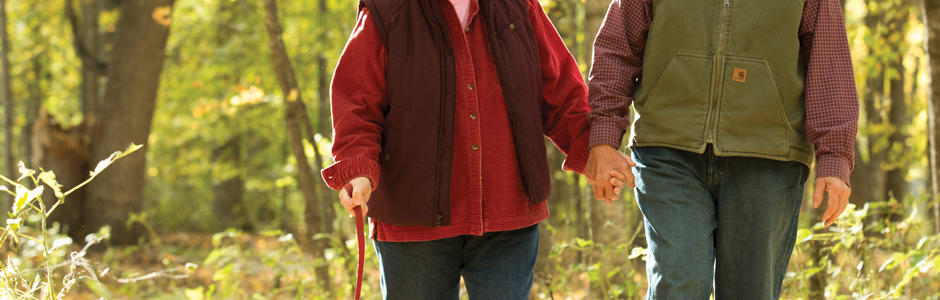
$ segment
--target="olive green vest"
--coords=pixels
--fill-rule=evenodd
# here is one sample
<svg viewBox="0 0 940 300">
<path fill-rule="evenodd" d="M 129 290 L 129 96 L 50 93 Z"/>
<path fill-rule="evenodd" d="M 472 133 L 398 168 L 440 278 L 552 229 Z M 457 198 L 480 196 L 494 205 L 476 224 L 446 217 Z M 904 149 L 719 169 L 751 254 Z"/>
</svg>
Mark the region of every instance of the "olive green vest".
<svg viewBox="0 0 940 300">
<path fill-rule="evenodd" d="M 798 35 L 804 4 L 804 0 L 653 0 L 653 15 L 644 57 L 643 73 L 634 95 L 634 103 L 637 114 L 630 142 L 630 147 L 661 146 L 702 153 L 711 142 L 716 156 L 746 156 L 798 162 L 810 165 L 813 159 L 813 148 L 807 137 L 805 126 L 805 104 L 804 93 L 805 71 Z"/>
</svg>

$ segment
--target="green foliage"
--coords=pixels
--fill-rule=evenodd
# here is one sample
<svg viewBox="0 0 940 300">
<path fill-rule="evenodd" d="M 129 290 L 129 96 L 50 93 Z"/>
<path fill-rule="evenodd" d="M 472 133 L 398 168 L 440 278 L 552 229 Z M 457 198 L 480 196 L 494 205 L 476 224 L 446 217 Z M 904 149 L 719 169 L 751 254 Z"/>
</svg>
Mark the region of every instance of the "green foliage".
<svg viewBox="0 0 940 300">
<path fill-rule="evenodd" d="M 77 252 L 72 252 L 67 260 L 65 248 L 73 242 L 70 238 L 60 233 L 59 224 L 47 224 L 46 220 L 53 211 L 64 202 L 66 197 L 95 178 L 98 174 L 115 161 L 137 150 L 142 146 L 131 144 L 127 150 L 115 152 L 106 159 L 100 162 L 87 180 L 66 192 L 61 192 L 61 186 L 56 181 L 54 171 L 43 171 L 37 178 L 35 170 L 29 169 L 20 161 L 19 166 L 20 177 L 14 181 L 0 174 L 0 180 L 15 186 L 15 193 L 4 186 L 3 190 L 14 196 L 15 202 L 8 214 L 7 225 L 0 237 L 0 246 L 7 246 L 15 253 L 7 257 L 6 262 L 0 262 L 0 297 L 20 299 L 62 299 L 76 283 L 78 278 L 89 278 L 102 296 L 107 294 L 106 289 L 98 281 L 96 272 L 90 268 L 87 261 L 84 257 L 89 247 L 108 237 L 107 227 L 97 234 L 88 235 L 86 246 Z M 54 205 L 47 208 L 42 200 L 42 193 L 45 188 L 42 184 L 52 188 L 57 199 Z M 66 266 L 70 270 L 62 277 L 60 290 L 57 286 L 55 270 Z M 31 189 L 18 182 L 28 179 L 35 188 Z"/>
<path fill-rule="evenodd" d="M 917 213 L 929 203 L 923 198 L 910 197 L 899 203 L 893 200 L 881 202 L 867 203 L 860 209 L 851 203 L 832 228 L 825 228 L 822 223 L 812 224 L 811 229 L 801 228 L 798 234 L 797 243 L 784 284 L 784 298 L 810 299 L 811 280 L 825 280 L 824 292 L 827 299 L 897 299 L 903 296 L 907 299 L 940 299 L 940 283 L 936 280 L 940 274 L 940 233 L 930 233 L 931 219 Z M 908 216 L 898 222 L 891 222 L 891 214 Z M 811 255 L 813 251 L 820 251 L 821 257 L 815 261 Z M 824 278 L 812 277 L 818 273 Z"/>
</svg>

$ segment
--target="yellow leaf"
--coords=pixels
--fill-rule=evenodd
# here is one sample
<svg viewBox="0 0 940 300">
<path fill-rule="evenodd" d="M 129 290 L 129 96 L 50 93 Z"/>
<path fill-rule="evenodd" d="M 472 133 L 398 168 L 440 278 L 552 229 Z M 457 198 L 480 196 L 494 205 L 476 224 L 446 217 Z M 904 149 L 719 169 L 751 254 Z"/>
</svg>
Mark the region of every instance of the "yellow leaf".
<svg viewBox="0 0 940 300">
<path fill-rule="evenodd" d="M 152 14 L 152 18 L 159 24 L 165 27 L 169 27 L 172 21 L 171 17 L 172 13 L 172 7 L 168 5 L 166 6 L 162 6 L 155 8 Z"/>
<path fill-rule="evenodd" d="M 298 98 L 298 91 L 295 87 L 294 89 L 291 89 L 287 97 L 287 100 L 290 101 L 296 101 Z"/>
</svg>

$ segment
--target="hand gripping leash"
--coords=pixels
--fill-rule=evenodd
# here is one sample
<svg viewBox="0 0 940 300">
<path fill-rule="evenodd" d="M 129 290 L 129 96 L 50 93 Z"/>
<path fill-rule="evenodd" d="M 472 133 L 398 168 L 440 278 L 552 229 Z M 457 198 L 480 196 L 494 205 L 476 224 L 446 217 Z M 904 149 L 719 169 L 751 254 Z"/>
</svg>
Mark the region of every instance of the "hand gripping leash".
<svg viewBox="0 0 940 300">
<path fill-rule="evenodd" d="M 357 277 L 355 291 L 355 300 L 360 300 L 361 289 L 362 283 L 365 252 L 364 222 L 361 206 L 357 206 L 353 208 L 355 216 L 356 228 L 358 244 L 358 264 Z M 344 187 L 351 199 L 353 190 L 352 184 L 347 183 Z"/>
</svg>

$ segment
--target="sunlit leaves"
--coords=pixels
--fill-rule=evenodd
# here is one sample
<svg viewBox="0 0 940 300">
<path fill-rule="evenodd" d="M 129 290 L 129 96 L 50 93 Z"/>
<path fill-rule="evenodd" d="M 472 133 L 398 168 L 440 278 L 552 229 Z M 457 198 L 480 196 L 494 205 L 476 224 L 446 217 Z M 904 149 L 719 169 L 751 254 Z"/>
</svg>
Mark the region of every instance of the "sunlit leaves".
<svg viewBox="0 0 940 300">
<path fill-rule="evenodd" d="M 51 171 L 45 171 L 39 175 L 39 180 L 47 185 L 52 188 L 55 195 L 57 199 L 63 199 L 65 194 L 61 191 L 62 185 L 57 182 L 55 174 Z"/>
<path fill-rule="evenodd" d="M 31 176 L 35 174 L 35 171 L 31 169 L 26 168 L 24 163 L 21 160 L 18 164 L 18 168 L 19 172 L 22 175 L 16 180 L 18 181 L 23 179 L 24 178 Z"/>
<path fill-rule="evenodd" d="M 30 202 L 37 198 L 42 194 L 43 190 L 43 186 L 39 186 L 32 190 L 28 190 L 28 189 L 22 186 L 17 186 L 17 190 L 14 204 L 12 210 L 12 215 L 15 216 L 17 215 L 25 209 L 26 209 Z"/>
<path fill-rule="evenodd" d="M 234 106 L 238 106 L 256 104 L 262 102 L 265 94 L 263 90 L 253 85 L 248 88 L 240 91 L 238 95 L 233 96 L 229 102 Z"/>
</svg>

